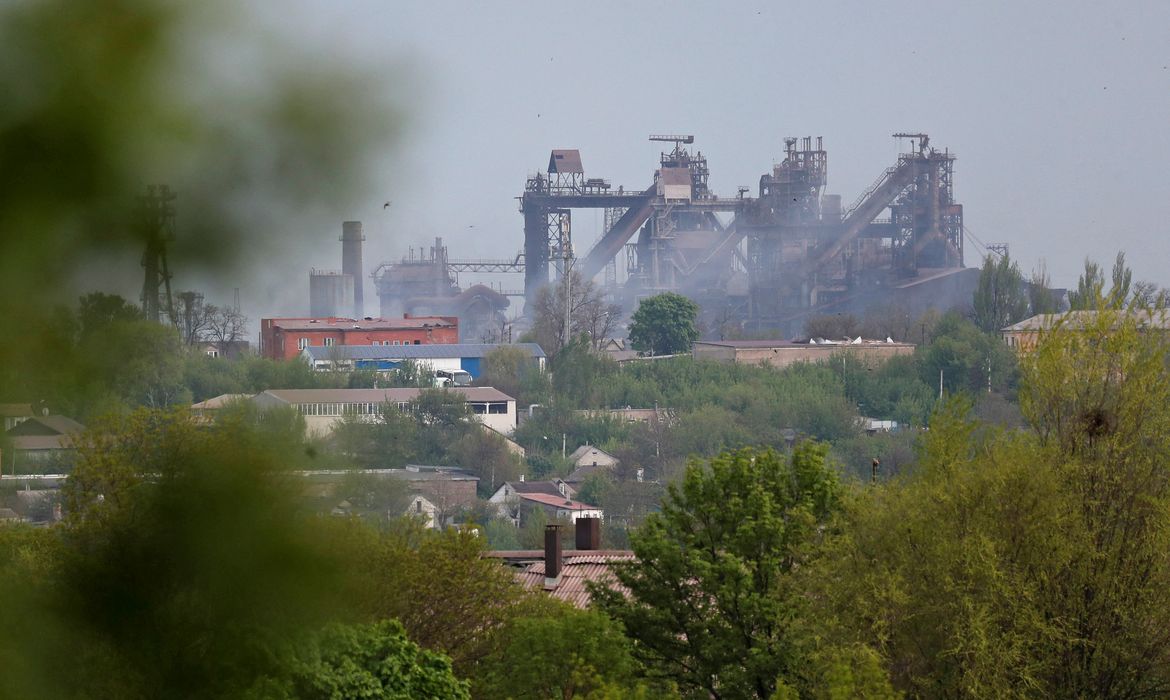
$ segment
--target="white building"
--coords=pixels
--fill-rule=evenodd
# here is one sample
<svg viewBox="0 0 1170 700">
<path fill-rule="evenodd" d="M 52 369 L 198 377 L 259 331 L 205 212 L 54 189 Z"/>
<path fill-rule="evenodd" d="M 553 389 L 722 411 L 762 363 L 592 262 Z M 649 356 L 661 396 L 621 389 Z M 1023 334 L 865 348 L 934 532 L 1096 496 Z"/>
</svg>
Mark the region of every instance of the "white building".
<svg viewBox="0 0 1170 700">
<path fill-rule="evenodd" d="M 307 431 L 315 435 L 326 435 L 332 432 L 335 426 L 351 415 L 361 420 L 374 421 L 386 405 L 404 411 L 412 410 L 422 390 L 414 388 L 387 388 L 383 389 L 305 389 L 267 390 L 251 398 L 259 407 L 292 406 L 305 418 Z M 444 390 L 461 396 L 478 421 L 505 435 L 510 435 L 516 427 L 516 400 L 493 387 L 453 387 Z"/>
</svg>

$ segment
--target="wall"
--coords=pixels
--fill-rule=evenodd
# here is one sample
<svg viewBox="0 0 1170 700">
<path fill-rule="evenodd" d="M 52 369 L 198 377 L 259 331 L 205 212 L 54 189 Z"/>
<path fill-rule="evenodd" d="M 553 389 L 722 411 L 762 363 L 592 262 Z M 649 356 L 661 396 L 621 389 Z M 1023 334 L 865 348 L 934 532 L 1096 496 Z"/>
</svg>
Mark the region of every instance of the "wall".
<svg viewBox="0 0 1170 700">
<path fill-rule="evenodd" d="M 847 362 L 856 362 L 864 366 L 874 367 L 893 357 L 913 354 L 914 346 L 907 344 L 876 344 L 856 346 L 798 346 L 772 349 L 764 348 L 736 349 L 735 362 L 747 364 L 758 364 L 763 363 L 778 368 L 786 367 L 797 362 L 827 362 L 845 356 Z"/>
</svg>

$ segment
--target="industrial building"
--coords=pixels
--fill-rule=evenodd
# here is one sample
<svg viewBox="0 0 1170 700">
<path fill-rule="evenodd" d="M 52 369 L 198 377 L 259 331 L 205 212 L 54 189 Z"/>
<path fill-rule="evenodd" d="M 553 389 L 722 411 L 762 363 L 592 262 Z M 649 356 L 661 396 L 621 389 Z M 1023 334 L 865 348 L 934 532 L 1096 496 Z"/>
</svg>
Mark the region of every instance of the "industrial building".
<svg viewBox="0 0 1170 700">
<path fill-rule="evenodd" d="M 358 221 L 347 221 L 342 223 L 342 233 L 339 239 L 342 244 L 342 266 L 340 270 L 314 269 L 310 271 L 309 286 L 310 294 L 309 315 L 314 317 L 351 316 L 355 318 L 364 318 L 364 284 L 362 254 L 362 244 L 365 239 L 362 229 L 362 223 Z"/>
<path fill-rule="evenodd" d="M 785 138 L 783 159 L 759 178 L 758 186 L 722 196 L 710 190 L 708 157 L 693 148 L 694 135 L 654 135 L 650 140 L 669 144 L 647 182 L 631 187 L 613 185 L 605 178 L 587 177 L 581 153 L 573 148 L 552 150 L 546 168 L 529 176 L 519 200 L 523 221 L 523 250 L 511 259 L 451 261 L 438 239 L 429 256 L 409 256 L 399 263 L 384 263 L 374 274 L 384 313 L 403 307 L 408 298 L 458 296 L 458 272 L 524 274 L 523 290 L 499 291 L 504 296 L 521 296 L 531 303 L 539 289 L 573 269 L 587 279 L 601 278 L 610 296 L 630 314 L 640 298 L 668 290 L 683 293 L 700 303 L 708 328 L 734 325 L 745 331 L 778 330 L 794 336 L 809 315 L 828 312 L 863 312 L 875 305 L 896 304 L 912 312 L 965 302 L 979 273 L 964 268 L 963 206 L 955 199 L 954 153 L 934 146 L 924 133 L 893 134 L 906 148 L 848 207 L 840 194 L 827 192 L 828 154 L 821 137 Z M 604 234 L 581 256 L 573 236 L 573 211 L 593 209 L 604 213 Z"/>
<path fill-rule="evenodd" d="M 513 348 L 526 354 L 539 369 L 545 369 L 546 354 L 537 343 L 521 343 L 509 345 L 489 344 L 460 344 L 411 345 L 348 345 L 328 347 L 311 346 L 302 351 L 302 358 L 315 369 L 322 371 L 370 370 L 383 372 L 395 370 L 404 360 L 411 360 L 431 370 L 463 370 L 469 373 L 473 380 L 480 377 L 483 370 L 482 361 L 489 353 L 502 347 Z"/>
<path fill-rule="evenodd" d="M 513 272 L 524 269 L 518 259 L 510 261 L 451 261 L 441 238 L 436 238 L 429 252 L 421 248 L 416 253 L 414 248 L 399 262 L 379 264 L 372 274 L 379 295 L 381 316 L 394 316 L 404 314 L 453 316 L 460 319 L 461 341 L 467 343 L 498 341 L 508 341 L 506 311 L 510 305 L 508 294 L 481 284 L 474 284 L 463 290 L 458 285 L 458 272 Z"/>
<path fill-rule="evenodd" d="M 702 341 L 695 343 L 692 350 L 694 359 L 769 366 L 783 368 L 799 362 L 813 363 L 830 361 L 840 357 L 864 367 L 874 367 L 894 357 L 912 355 L 915 348 L 914 344 L 891 341 L 865 340 L 858 338 L 852 341 L 837 342 L 812 340 L 800 342 L 789 342 L 770 340 Z"/>
<path fill-rule="evenodd" d="M 362 319 L 333 317 L 313 318 L 261 318 L 260 355 L 270 359 L 283 360 L 297 358 L 304 349 L 311 347 L 329 348 L 350 345 L 423 345 L 459 342 L 459 319 L 452 317 L 416 317 L 408 315 L 401 318 L 366 318 Z"/>
<path fill-rule="evenodd" d="M 331 434 L 336 425 L 349 417 L 370 421 L 376 420 L 385 405 L 393 406 L 404 411 L 412 410 L 422 390 L 411 388 L 388 388 L 384 389 L 275 389 L 262 392 L 251 399 L 259 408 L 291 406 L 305 419 L 307 432 L 320 436 Z M 462 396 L 469 409 L 480 422 L 501 434 L 510 435 L 516 427 L 516 399 L 492 387 L 453 387 L 446 390 Z"/>
</svg>

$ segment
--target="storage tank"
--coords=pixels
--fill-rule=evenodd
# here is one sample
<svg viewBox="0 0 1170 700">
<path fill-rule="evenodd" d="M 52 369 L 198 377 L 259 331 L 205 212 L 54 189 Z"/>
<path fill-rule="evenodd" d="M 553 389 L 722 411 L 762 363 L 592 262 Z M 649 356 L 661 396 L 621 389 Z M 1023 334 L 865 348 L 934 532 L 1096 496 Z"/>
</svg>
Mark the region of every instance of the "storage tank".
<svg viewBox="0 0 1170 700">
<path fill-rule="evenodd" d="M 330 317 L 347 317 L 354 306 L 355 286 L 353 276 L 342 271 L 313 269 L 310 273 L 310 316 L 315 318 Z"/>
</svg>

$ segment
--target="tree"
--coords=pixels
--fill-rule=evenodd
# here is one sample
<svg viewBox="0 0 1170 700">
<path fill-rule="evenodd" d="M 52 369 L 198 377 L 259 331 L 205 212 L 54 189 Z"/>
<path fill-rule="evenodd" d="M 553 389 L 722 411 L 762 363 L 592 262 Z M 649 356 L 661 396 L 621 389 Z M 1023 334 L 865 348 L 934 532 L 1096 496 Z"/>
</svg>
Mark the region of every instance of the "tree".
<svg viewBox="0 0 1170 700">
<path fill-rule="evenodd" d="M 788 458 L 771 451 L 743 450 L 719 456 L 707 465 L 695 462 L 688 466 L 681 483 L 669 487 L 661 512 L 648 517 L 644 525 L 630 535 L 636 562 L 615 569 L 617 578 L 630 594 L 596 585 L 590 589 L 599 608 L 621 623 L 634 642 L 634 653 L 654 676 L 674 680 L 687 697 L 736 697 L 771 698 L 779 680 L 797 684 L 804 676 L 809 642 L 799 621 L 805 598 L 793 585 L 792 572 L 809 565 L 823 525 L 837 508 L 841 492 L 834 469 L 825 462 L 826 447 L 805 442 Z"/>
<path fill-rule="evenodd" d="M 503 345 L 489 352 L 483 359 L 482 374 L 475 383 L 482 386 L 492 386 L 517 399 L 518 406 L 522 407 L 535 403 L 545 403 L 549 400 L 550 386 L 548 374 L 542 371 L 535 358 L 518 347 Z"/>
<path fill-rule="evenodd" d="M 1026 317 L 1028 312 L 1028 300 L 1025 290 L 1025 284 L 1018 265 L 1011 261 L 1006 253 L 996 261 L 990 254 L 985 258 L 973 302 L 975 322 L 984 332 L 993 333 Z"/>
<path fill-rule="evenodd" d="M 172 325 L 177 329 L 183 342 L 187 346 L 192 346 L 205 340 L 210 322 L 210 316 L 214 309 L 213 305 L 205 305 L 203 293 L 192 291 L 183 291 L 175 294 L 175 303 L 172 309 L 174 315 L 170 320 Z"/>
<path fill-rule="evenodd" d="M 1086 257 L 1084 264 L 1084 270 L 1078 280 L 1077 291 L 1069 291 L 1070 310 L 1094 310 L 1103 304 L 1105 299 L 1105 279 L 1100 266 Z"/>
<path fill-rule="evenodd" d="M 229 355 L 231 345 L 242 341 L 246 336 L 248 318 L 234 307 L 209 305 L 207 309 L 207 318 L 206 329 L 203 335 L 204 339 L 217 345 L 221 357 Z"/>
<path fill-rule="evenodd" d="M 442 655 L 422 649 L 408 638 L 401 624 L 393 619 L 372 624 L 358 625 L 331 624 L 295 651 L 284 678 L 265 678 L 251 690 L 255 695 L 303 700 L 332 700 L 336 698 L 369 698 L 373 700 L 412 700 L 416 698 L 433 698 L 437 700 L 466 700 L 470 697 L 467 682 L 456 678 L 449 659 Z"/>
<path fill-rule="evenodd" d="M 594 697 L 593 693 L 621 691 L 620 697 L 629 697 L 638 691 L 630 642 L 614 622 L 599 612 L 577 609 L 558 602 L 539 615 L 519 617 L 509 622 L 501 634 L 506 641 L 498 652 L 487 659 L 477 674 L 476 694 L 481 697 L 512 698 L 518 700 L 569 699 L 577 697 Z M 653 697 L 665 697 L 660 688 Z"/>
<path fill-rule="evenodd" d="M 596 350 L 611 335 L 619 320 L 621 311 L 619 307 L 606 301 L 602 290 L 591 280 L 586 280 L 575 270 L 569 273 L 568 303 L 564 280 L 546 286 L 540 289 L 534 302 L 533 329 L 535 340 L 550 356 L 555 356 L 566 344 L 579 335 L 587 335 L 589 346 Z M 565 329 L 566 311 L 569 317 L 569 329 Z"/>
<path fill-rule="evenodd" d="M 693 343 L 699 336 L 695 323 L 699 308 L 693 301 L 677 293 L 666 292 L 641 301 L 632 318 L 629 330 L 630 345 L 635 349 L 655 355 L 666 355 L 689 351 Z"/>
<path fill-rule="evenodd" d="M 1033 271 L 1028 285 L 1030 312 L 1035 315 L 1056 313 L 1059 309 L 1057 300 L 1053 295 L 1051 287 L 1051 279 L 1043 262 Z"/>
<path fill-rule="evenodd" d="M 1170 400 L 1170 378 L 1164 370 L 1170 353 L 1163 338 L 1141 332 L 1135 316 L 1105 309 L 1074 327 L 1058 325 L 1023 362 L 1019 405 L 1030 427 L 1027 431 L 997 431 L 968 418 L 969 405 L 948 403 L 934 418 L 922 444 L 918 469 L 905 481 L 871 489 L 846 509 L 840 537 L 817 563 L 828 569 L 809 585 L 837 603 L 821 615 L 845 622 L 844 638 L 869 642 L 883 657 L 897 688 L 915 697 L 1082 697 L 1127 698 L 1163 695 L 1170 679 L 1165 662 L 1170 652 L 1170 559 Z"/>
</svg>

